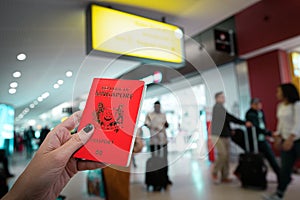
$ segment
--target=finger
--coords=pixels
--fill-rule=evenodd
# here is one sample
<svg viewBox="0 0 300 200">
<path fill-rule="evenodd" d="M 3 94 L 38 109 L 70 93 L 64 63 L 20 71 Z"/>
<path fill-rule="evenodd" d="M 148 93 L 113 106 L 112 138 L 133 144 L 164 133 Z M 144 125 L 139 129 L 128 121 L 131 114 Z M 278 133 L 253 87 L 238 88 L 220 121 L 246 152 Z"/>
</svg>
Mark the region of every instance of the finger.
<svg viewBox="0 0 300 200">
<path fill-rule="evenodd" d="M 79 125 L 79 122 L 81 118 L 82 112 L 83 111 L 78 111 L 74 113 L 70 116 L 70 117 L 61 123 L 60 126 L 62 126 L 66 128 L 71 131 L 72 130 L 77 126 Z"/>
<path fill-rule="evenodd" d="M 88 124 L 88 125 L 77 133 L 72 135 L 70 139 L 57 150 L 65 157 L 70 158 L 74 152 L 87 142 L 92 135 L 94 131 L 94 127 L 92 124 Z"/>
<path fill-rule="evenodd" d="M 106 164 L 97 162 L 89 161 L 81 161 L 79 160 L 77 164 L 77 170 L 80 171 L 87 170 L 91 170 L 99 168 L 103 168 L 106 167 Z"/>
</svg>

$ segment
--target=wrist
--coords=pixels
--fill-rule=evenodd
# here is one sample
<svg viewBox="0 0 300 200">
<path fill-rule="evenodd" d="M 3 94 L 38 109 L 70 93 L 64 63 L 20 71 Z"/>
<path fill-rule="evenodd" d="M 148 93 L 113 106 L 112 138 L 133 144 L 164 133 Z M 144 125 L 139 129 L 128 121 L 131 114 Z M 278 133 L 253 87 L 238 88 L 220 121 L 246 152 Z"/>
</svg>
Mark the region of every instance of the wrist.
<svg viewBox="0 0 300 200">
<path fill-rule="evenodd" d="M 32 182 L 29 180 L 32 180 L 31 176 L 30 176 L 27 171 L 28 165 L 27 167 L 19 177 L 13 185 L 9 192 L 7 194 L 4 199 L 0 199 L 3 200 L 24 200 L 29 199 L 32 197 L 28 194 L 33 193 L 31 189 L 35 187 L 34 186 L 32 187 L 25 187 L 30 185 L 32 186 Z"/>
</svg>

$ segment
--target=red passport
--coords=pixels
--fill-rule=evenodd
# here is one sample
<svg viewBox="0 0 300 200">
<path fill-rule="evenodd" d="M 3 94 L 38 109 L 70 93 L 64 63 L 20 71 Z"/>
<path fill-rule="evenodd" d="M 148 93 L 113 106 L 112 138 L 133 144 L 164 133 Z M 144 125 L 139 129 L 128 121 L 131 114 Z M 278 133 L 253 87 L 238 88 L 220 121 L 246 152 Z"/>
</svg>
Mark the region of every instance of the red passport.
<svg viewBox="0 0 300 200">
<path fill-rule="evenodd" d="M 76 152 L 73 157 L 88 160 L 103 162 L 109 164 L 113 164 L 121 166 L 127 166 L 129 165 L 136 135 L 136 124 L 145 89 L 145 85 L 143 81 L 135 80 L 125 80 L 113 79 L 95 78 L 93 81 L 82 117 L 78 130 L 80 130 L 90 123 L 93 124 L 95 129 L 93 135 L 87 143 Z"/>
</svg>

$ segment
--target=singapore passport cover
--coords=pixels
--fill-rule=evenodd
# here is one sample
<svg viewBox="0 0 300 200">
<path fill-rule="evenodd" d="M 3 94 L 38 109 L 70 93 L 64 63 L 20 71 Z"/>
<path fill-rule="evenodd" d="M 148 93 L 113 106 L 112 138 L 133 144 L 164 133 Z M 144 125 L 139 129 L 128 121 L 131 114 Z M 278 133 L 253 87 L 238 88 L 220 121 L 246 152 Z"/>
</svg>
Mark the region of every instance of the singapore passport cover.
<svg viewBox="0 0 300 200">
<path fill-rule="evenodd" d="M 78 129 L 80 130 L 90 123 L 93 124 L 95 129 L 93 135 L 87 143 L 77 151 L 75 152 L 74 157 L 89 160 L 103 162 L 109 164 L 113 164 L 121 166 L 129 166 L 135 138 L 136 130 L 136 124 L 145 89 L 145 85 L 143 81 L 135 80 L 108 79 L 102 78 L 94 78 L 82 116 Z"/>
</svg>

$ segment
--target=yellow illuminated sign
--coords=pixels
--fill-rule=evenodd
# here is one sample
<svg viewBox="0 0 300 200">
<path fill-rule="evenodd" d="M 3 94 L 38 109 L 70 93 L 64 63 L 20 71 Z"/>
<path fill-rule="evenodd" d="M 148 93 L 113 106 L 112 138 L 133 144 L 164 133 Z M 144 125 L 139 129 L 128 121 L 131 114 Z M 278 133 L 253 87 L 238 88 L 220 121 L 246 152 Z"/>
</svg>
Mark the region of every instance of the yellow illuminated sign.
<svg viewBox="0 0 300 200">
<path fill-rule="evenodd" d="M 293 73 L 291 73 L 292 75 L 292 82 L 297 88 L 300 93 L 300 53 L 298 52 L 292 52 L 291 54 L 290 52 L 291 69 Z"/>
<path fill-rule="evenodd" d="M 300 77 L 300 53 L 296 52 L 294 52 L 290 55 L 292 56 L 292 61 L 294 76 L 299 77 Z"/>
<path fill-rule="evenodd" d="M 112 53 L 135 57 L 174 63 L 179 64 L 184 62 L 184 51 L 183 40 L 184 38 L 182 30 L 176 26 L 149 19 L 112 9 L 103 7 L 96 5 L 91 5 L 90 15 L 91 25 L 90 29 L 91 33 L 91 46 L 92 50 L 95 50 Z"/>
</svg>

